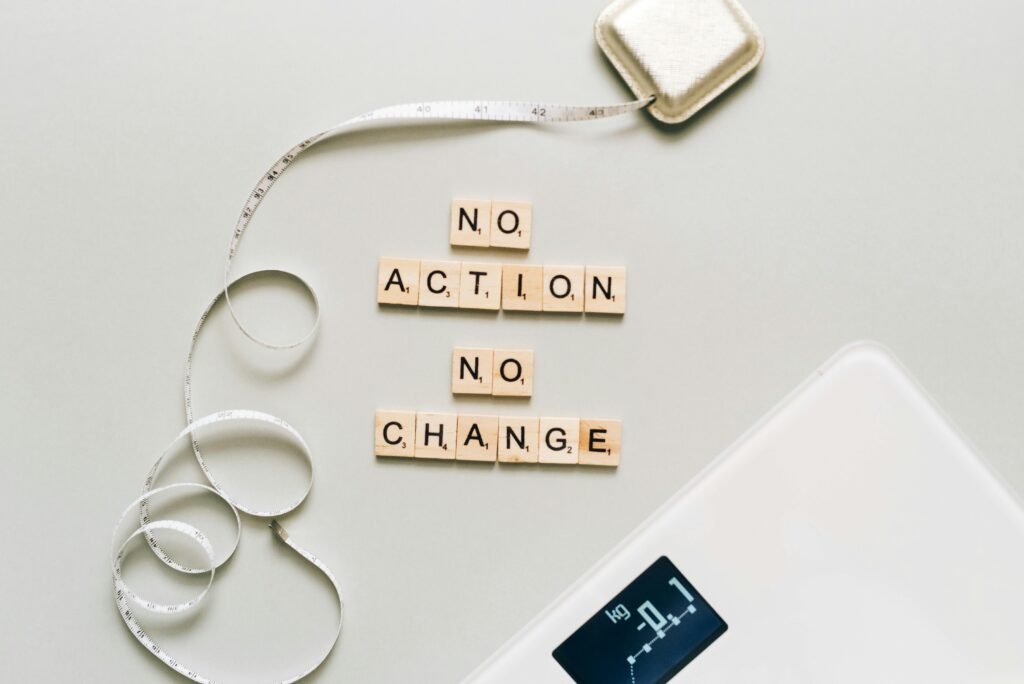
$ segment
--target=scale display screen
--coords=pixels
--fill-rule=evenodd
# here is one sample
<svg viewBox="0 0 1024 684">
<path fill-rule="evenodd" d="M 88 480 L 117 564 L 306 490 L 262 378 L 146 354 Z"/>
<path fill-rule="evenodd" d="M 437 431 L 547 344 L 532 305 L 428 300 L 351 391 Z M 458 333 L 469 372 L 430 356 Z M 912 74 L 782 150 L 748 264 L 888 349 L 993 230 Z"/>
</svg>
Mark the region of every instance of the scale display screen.
<svg viewBox="0 0 1024 684">
<path fill-rule="evenodd" d="M 553 657 L 577 684 L 660 684 L 667 681 L 695 658 L 728 629 L 725 622 L 667 557 L 662 556 L 635 579 L 553 651 Z"/>
</svg>

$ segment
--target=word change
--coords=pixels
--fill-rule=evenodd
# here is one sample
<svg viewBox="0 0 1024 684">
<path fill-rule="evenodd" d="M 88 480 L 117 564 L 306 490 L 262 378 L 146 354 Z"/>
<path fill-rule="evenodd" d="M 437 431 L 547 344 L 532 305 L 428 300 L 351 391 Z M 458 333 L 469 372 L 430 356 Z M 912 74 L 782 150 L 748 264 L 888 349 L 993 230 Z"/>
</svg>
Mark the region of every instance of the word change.
<svg viewBox="0 0 1024 684">
<path fill-rule="evenodd" d="M 624 314 L 626 302 L 626 269 L 622 267 L 532 265 L 459 262 L 382 258 L 379 262 L 377 296 L 378 304 L 494 310 L 560 312 L 608 314 Z"/>
<path fill-rule="evenodd" d="M 494 462 L 586 465 L 616 467 L 620 460 L 622 426 L 620 421 L 611 419 L 535 418 L 415 412 L 411 411 L 377 411 L 375 415 L 375 455 L 380 456 Z"/>
</svg>

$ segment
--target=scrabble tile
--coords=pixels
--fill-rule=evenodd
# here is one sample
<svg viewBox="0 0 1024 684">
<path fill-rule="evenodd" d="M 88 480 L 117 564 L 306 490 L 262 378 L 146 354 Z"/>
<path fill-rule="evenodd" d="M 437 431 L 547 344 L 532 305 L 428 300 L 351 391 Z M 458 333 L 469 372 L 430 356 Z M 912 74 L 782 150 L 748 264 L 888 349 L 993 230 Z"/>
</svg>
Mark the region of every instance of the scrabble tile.
<svg viewBox="0 0 1024 684">
<path fill-rule="evenodd" d="M 580 424 L 579 465 L 586 465 L 617 467 L 620 461 L 622 421 L 610 419 L 581 419 Z"/>
<path fill-rule="evenodd" d="M 532 229 L 532 204 L 523 202 L 507 202 L 493 201 L 491 207 L 490 247 L 528 250 L 530 246 Z"/>
<path fill-rule="evenodd" d="M 459 303 L 459 308 L 474 309 L 499 310 L 501 301 L 502 273 L 502 266 L 498 264 L 463 262 L 461 268 L 461 291 Z"/>
<path fill-rule="evenodd" d="M 379 261 L 377 295 L 377 303 L 382 304 L 387 304 L 417 306 L 419 297 L 419 277 L 420 261 L 416 260 L 385 258 L 382 257 Z"/>
<path fill-rule="evenodd" d="M 422 261 L 420 265 L 419 300 L 419 306 L 454 308 L 459 307 L 461 267 L 460 262 L 435 261 Z"/>
<path fill-rule="evenodd" d="M 457 460 L 483 461 L 496 461 L 498 429 L 498 416 L 467 415 L 459 414 L 458 419 L 457 446 L 456 456 Z"/>
<path fill-rule="evenodd" d="M 455 246 L 480 247 L 485 248 L 490 246 L 491 220 L 491 202 L 481 200 L 453 199 L 451 206 L 450 229 L 450 245 Z"/>
<path fill-rule="evenodd" d="M 626 302 L 626 269 L 622 267 L 603 267 L 587 266 L 585 274 L 585 312 L 590 313 L 615 314 L 624 314 Z"/>
<path fill-rule="evenodd" d="M 585 270 L 583 266 L 545 266 L 543 268 L 543 285 L 542 304 L 544 312 L 584 312 L 584 280 Z"/>
<path fill-rule="evenodd" d="M 539 453 L 539 418 L 522 418 L 501 416 L 498 422 L 498 460 L 502 462 L 515 463 L 537 463 Z"/>
<path fill-rule="evenodd" d="M 457 419 L 457 414 L 424 413 L 420 412 L 416 414 L 416 431 L 415 458 L 455 459 L 456 455 Z"/>
<path fill-rule="evenodd" d="M 492 391 L 493 371 L 492 372 L 493 350 L 489 349 L 456 347 L 453 351 L 452 360 L 452 369 L 451 390 L 453 394 L 475 394 L 490 395 Z"/>
<path fill-rule="evenodd" d="M 415 411 L 377 411 L 375 415 L 375 443 L 374 452 L 376 456 L 414 457 L 416 415 Z"/>
<path fill-rule="evenodd" d="M 548 418 L 542 417 L 539 421 L 539 462 L 550 464 L 578 464 L 580 423 L 579 418 Z"/>
<path fill-rule="evenodd" d="M 534 370 L 534 355 L 532 350 L 494 350 L 493 357 L 493 377 L 492 392 L 493 396 L 518 397 L 532 397 Z"/>
<path fill-rule="evenodd" d="M 522 265 L 506 264 L 502 266 L 502 309 L 516 311 L 542 311 L 543 276 L 543 267 Z"/>
</svg>

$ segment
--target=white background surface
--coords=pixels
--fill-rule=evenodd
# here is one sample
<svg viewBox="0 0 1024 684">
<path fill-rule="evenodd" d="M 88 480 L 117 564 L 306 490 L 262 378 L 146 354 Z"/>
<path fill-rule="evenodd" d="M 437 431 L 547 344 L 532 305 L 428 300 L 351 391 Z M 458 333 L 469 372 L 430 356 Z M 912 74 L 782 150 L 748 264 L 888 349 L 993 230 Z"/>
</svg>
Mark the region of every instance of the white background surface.
<svg viewBox="0 0 1024 684">
<path fill-rule="evenodd" d="M 239 266 L 294 268 L 317 286 L 325 312 L 320 338 L 303 354 L 270 355 L 252 349 L 219 310 L 200 346 L 196 366 L 196 411 L 249 406 L 292 421 L 312 445 L 318 477 L 312 497 L 285 525 L 339 574 L 348 601 L 343 639 L 315 681 L 453 682 L 475 666 L 844 342 L 865 336 L 887 342 L 1018 491 L 1024 490 L 1023 268 L 1024 146 L 1019 7 L 1011 3 L 744 3 L 768 40 L 765 62 L 753 76 L 686 126 L 664 130 L 642 116 L 569 128 L 447 126 L 366 134 L 330 142 L 302 159 L 277 186 L 245 238 Z M 180 385 L 186 341 L 200 312 L 218 288 L 224 248 L 236 214 L 257 176 L 287 147 L 314 131 L 370 108 L 399 101 L 463 97 L 604 103 L 628 96 L 592 42 L 591 25 L 603 2 L 519 3 L 106 3 L 42 2 L 5 6 L 0 31 L 2 354 L 5 548 L 0 680 L 177 680 L 127 635 L 111 600 L 107 556 L 110 526 L 138 491 L 151 462 L 182 425 Z M 455 195 L 532 200 L 536 213 L 531 263 L 622 263 L 630 269 L 630 307 L 623 321 L 378 310 L 372 293 L 379 255 L 447 258 L 447 204 Z M 158 629 L 178 657 L 228 680 L 293 673 L 323 646 L 332 616 L 328 591 L 250 519 L 238 554 L 218 577 L 210 604 L 183 629 Z M 622 417 L 624 460 L 617 472 L 380 462 L 372 457 L 372 413 L 378 407 Z M 531 346 L 538 356 L 535 395 L 530 402 L 451 401 L 447 387 L 451 346 Z M 216 464 L 242 493 L 278 495 L 302 476 L 293 462 L 262 452 L 252 466 L 233 456 Z M 276 289 L 239 298 L 264 331 L 288 338 L 306 319 L 301 297 Z M 183 453 L 167 481 L 196 471 Z"/>
</svg>

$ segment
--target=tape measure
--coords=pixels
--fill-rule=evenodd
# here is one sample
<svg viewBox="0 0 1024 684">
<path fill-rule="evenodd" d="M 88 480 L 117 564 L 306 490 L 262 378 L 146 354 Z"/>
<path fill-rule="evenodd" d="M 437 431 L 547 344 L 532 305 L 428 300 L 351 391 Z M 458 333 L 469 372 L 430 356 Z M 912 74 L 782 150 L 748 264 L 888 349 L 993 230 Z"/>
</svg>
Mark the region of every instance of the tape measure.
<svg viewBox="0 0 1024 684">
<path fill-rule="evenodd" d="M 184 388 L 186 426 L 156 460 L 145 480 L 142 494 L 128 505 L 115 526 L 112 543 L 112 571 L 115 603 L 123 620 L 132 635 L 161 662 L 193 681 L 213 682 L 162 648 L 139 624 L 133 610 L 138 608 L 158 614 L 177 614 L 196 608 L 211 589 L 216 570 L 233 555 L 241 538 L 241 513 L 270 520 L 271 531 L 284 543 L 326 576 L 335 592 L 338 604 L 338 623 L 333 639 L 318 660 L 282 682 L 296 682 L 311 673 L 326 659 L 339 637 L 343 620 L 343 599 L 336 577 L 321 560 L 294 542 L 276 519 L 298 508 L 306 499 L 314 481 L 311 451 L 299 432 L 279 417 L 252 410 L 227 410 L 196 419 L 192 408 L 192 362 L 198 338 L 211 312 L 223 300 L 239 330 L 258 345 L 270 349 L 289 349 L 299 346 L 316 334 L 320 318 L 320 303 L 312 286 L 293 272 L 276 269 L 262 269 L 232 279 L 231 270 L 243 236 L 252 219 L 274 184 L 302 153 L 324 140 L 360 128 L 377 126 L 390 122 L 467 120 L 472 121 L 530 123 L 567 123 L 609 118 L 646 108 L 656 99 L 652 96 L 625 103 L 595 106 L 579 106 L 525 102 L 487 101 L 443 101 L 414 103 L 384 107 L 362 114 L 307 138 L 283 154 L 260 179 L 244 204 L 231 236 L 224 271 L 224 288 L 213 297 L 194 329 L 186 356 Z M 308 483 L 289 505 L 271 510 L 238 500 L 215 478 L 202 454 L 196 432 L 217 422 L 259 422 L 284 432 L 299 444 L 309 467 Z M 280 343 L 264 340 L 252 333 L 240 319 L 231 302 L 230 290 L 248 279 L 269 274 L 293 278 L 309 295 L 315 307 L 315 318 L 311 328 L 295 341 Z M 166 604 L 148 600 L 131 589 L 122 577 L 122 564 L 134 539 L 141 538 L 160 561 L 172 569 L 185 574 L 208 574 L 208 582 L 196 596 L 182 603 Z M 237 531 L 231 548 L 220 561 L 209 538 L 199 528 L 182 521 L 166 519 L 153 520 L 150 515 L 150 502 L 169 491 L 200 490 L 219 498 L 233 513 Z M 167 454 L 185 435 L 190 438 L 192 451 L 209 484 L 181 482 L 154 487 Z M 177 560 L 158 543 L 153 532 L 161 530 L 179 534 L 198 547 L 209 561 L 202 567 L 192 567 Z M 125 519 L 137 513 L 140 525 L 126 536 L 119 534 Z"/>
</svg>

